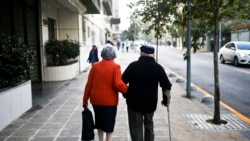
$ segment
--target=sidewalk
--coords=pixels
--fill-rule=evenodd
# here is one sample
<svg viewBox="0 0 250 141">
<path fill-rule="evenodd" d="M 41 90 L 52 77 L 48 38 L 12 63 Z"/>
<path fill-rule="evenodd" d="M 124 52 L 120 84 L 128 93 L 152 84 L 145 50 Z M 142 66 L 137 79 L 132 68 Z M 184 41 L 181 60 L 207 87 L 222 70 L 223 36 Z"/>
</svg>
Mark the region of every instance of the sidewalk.
<svg viewBox="0 0 250 141">
<path fill-rule="evenodd" d="M 38 105 L 33 108 L 0 132 L 0 141 L 80 141 L 81 133 L 81 126 L 82 98 L 84 86 L 86 82 L 88 74 L 88 71 L 79 75 L 75 79 L 57 84 L 49 83 L 43 87 L 41 91 L 48 95 L 53 95 L 48 97 L 44 100 L 40 98 L 44 102 L 37 102 Z M 250 141 L 250 126 L 228 111 L 224 109 L 221 112 L 221 118 L 229 122 L 225 125 L 212 125 L 206 122 L 207 119 L 211 119 L 213 116 L 213 112 L 212 105 L 201 103 L 197 93 L 193 98 L 189 99 L 185 97 L 185 89 L 184 84 L 175 82 L 177 78 L 175 77 L 169 77 L 173 85 L 170 107 L 171 135 L 172 141 Z M 130 141 L 129 131 L 127 119 L 126 102 L 120 94 L 120 96 L 115 128 L 113 135 L 113 141 Z M 169 141 L 169 129 L 167 109 L 159 104 L 154 116 L 155 130 L 155 141 Z M 138 59 L 140 52 L 131 51 L 127 53 L 118 52 L 116 62 L 121 65 L 123 71 L 130 62 Z M 159 90 L 159 102 L 161 99 L 161 94 Z M 53 86 L 58 87 L 53 90 L 50 90 Z M 98 141 L 96 133 L 95 141 Z M 92 106 L 88 107 L 92 110 Z"/>
</svg>

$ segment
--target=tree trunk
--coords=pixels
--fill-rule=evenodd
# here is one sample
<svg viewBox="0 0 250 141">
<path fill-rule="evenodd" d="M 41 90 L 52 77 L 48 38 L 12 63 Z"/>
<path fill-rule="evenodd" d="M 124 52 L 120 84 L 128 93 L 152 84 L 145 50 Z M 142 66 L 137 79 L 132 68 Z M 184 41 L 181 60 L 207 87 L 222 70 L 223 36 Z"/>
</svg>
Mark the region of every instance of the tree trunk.
<svg viewBox="0 0 250 141">
<path fill-rule="evenodd" d="M 220 95 L 219 78 L 219 73 L 218 62 L 218 58 L 219 40 L 219 0 L 216 0 L 216 9 L 214 15 L 215 13 L 215 18 L 214 35 L 215 42 L 214 55 L 214 85 L 215 83 L 214 92 L 214 114 L 213 123 L 218 124 L 220 123 Z"/>
</svg>

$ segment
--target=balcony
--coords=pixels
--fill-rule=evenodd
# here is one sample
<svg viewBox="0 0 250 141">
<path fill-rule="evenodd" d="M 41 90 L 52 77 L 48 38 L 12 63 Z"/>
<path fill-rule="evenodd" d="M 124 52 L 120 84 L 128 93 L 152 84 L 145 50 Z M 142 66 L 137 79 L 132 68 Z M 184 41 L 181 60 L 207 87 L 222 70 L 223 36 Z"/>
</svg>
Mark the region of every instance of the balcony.
<svg viewBox="0 0 250 141">
<path fill-rule="evenodd" d="M 103 0 L 103 4 L 105 11 L 106 9 L 107 15 L 112 15 L 112 1 L 110 0 Z"/>
<path fill-rule="evenodd" d="M 82 3 L 86 6 L 87 10 L 85 14 L 100 14 L 100 0 L 81 0 Z"/>
<path fill-rule="evenodd" d="M 120 18 L 118 17 L 112 17 L 111 20 L 111 24 L 120 24 Z"/>
</svg>

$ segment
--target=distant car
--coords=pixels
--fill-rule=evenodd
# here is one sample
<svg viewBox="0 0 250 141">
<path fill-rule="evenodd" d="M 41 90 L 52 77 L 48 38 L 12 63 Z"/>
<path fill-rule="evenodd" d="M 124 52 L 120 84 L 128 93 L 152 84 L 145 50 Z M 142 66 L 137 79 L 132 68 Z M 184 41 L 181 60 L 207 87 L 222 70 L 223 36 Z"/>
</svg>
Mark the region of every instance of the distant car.
<svg viewBox="0 0 250 141">
<path fill-rule="evenodd" d="M 238 41 L 234 41 L 236 42 L 229 42 L 225 44 L 221 49 L 220 47 L 219 54 L 220 62 L 223 63 L 227 62 L 225 61 L 231 62 L 236 66 L 240 65 L 238 64 L 250 65 L 250 42 Z"/>
</svg>

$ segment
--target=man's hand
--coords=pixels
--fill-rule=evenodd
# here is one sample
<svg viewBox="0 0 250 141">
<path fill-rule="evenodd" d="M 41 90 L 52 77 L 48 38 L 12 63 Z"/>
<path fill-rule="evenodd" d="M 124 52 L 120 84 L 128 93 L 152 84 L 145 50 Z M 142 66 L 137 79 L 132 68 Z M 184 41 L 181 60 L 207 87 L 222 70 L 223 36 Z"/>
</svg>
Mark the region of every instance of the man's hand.
<svg viewBox="0 0 250 141">
<path fill-rule="evenodd" d="M 169 106 L 171 97 L 170 91 L 172 90 L 162 90 L 163 95 L 163 99 L 161 103 L 163 103 L 161 104 L 167 107 Z"/>
</svg>

